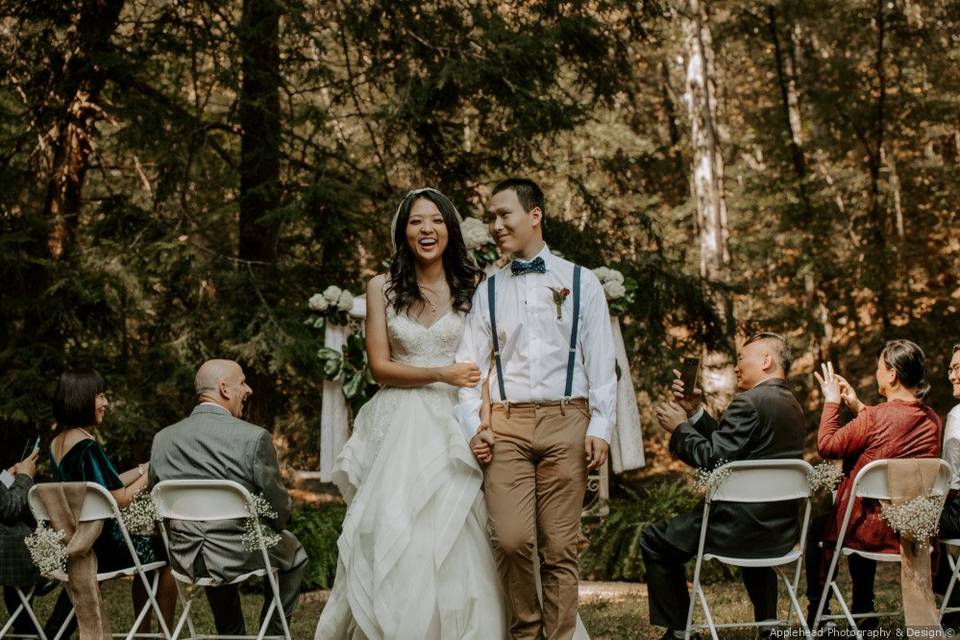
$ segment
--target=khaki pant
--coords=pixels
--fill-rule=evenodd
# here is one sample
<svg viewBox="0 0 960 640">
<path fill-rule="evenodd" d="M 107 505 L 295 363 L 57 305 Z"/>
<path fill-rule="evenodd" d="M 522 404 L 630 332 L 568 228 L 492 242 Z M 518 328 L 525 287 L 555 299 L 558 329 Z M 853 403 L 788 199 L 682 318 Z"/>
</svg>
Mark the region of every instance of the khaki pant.
<svg viewBox="0 0 960 640">
<path fill-rule="evenodd" d="M 590 420 L 586 401 L 576 398 L 563 407 L 558 403 L 529 403 L 492 406 L 491 425 L 496 439 L 493 458 L 485 470 L 484 490 L 500 578 L 507 597 L 511 636 L 516 639 L 537 639 L 543 633 L 548 640 L 571 639 L 575 630 L 579 579 L 578 544 L 581 538 L 580 519 L 586 486 L 585 434 Z M 533 555 L 535 547 L 540 557 L 540 573 L 543 590 L 543 607 L 538 603 Z"/>
</svg>

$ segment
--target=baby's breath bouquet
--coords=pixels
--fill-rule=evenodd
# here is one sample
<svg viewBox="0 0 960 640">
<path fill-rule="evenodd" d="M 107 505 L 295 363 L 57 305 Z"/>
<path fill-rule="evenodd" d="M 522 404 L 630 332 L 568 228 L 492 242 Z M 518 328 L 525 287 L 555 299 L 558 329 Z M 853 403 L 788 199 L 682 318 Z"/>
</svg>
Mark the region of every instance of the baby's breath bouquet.
<svg viewBox="0 0 960 640">
<path fill-rule="evenodd" d="M 65 536 L 65 532 L 55 530 L 49 527 L 46 522 L 40 522 L 35 531 L 26 537 L 24 541 L 33 563 L 39 570 L 42 575 L 50 577 L 59 572 L 66 572 L 67 560 L 66 546 L 63 540 Z"/>
<path fill-rule="evenodd" d="M 816 492 L 821 490 L 834 491 L 843 479 L 843 473 L 840 467 L 828 461 L 824 461 L 814 467 L 811 473 L 808 474 L 808 480 L 811 487 L 812 491 Z"/>
<path fill-rule="evenodd" d="M 148 536 L 156 534 L 156 524 L 160 518 L 155 504 L 150 493 L 146 492 L 138 493 L 128 506 L 121 510 L 121 516 L 125 526 L 130 534 Z"/>
<path fill-rule="evenodd" d="M 281 542 L 281 535 L 268 528 L 260 522 L 260 518 L 275 519 L 278 515 L 267 500 L 261 494 L 253 497 L 253 511 L 250 516 L 245 522 L 245 529 L 242 539 L 242 543 L 245 550 L 250 552 L 259 551 L 261 539 L 266 548 L 270 548 Z"/>
<path fill-rule="evenodd" d="M 925 542 L 937 534 L 942 504 L 942 496 L 919 496 L 900 504 L 882 504 L 881 509 L 881 516 L 901 538 L 911 542 Z"/>
<path fill-rule="evenodd" d="M 702 468 L 697 469 L 694 476 L 694 484 L 697 491 L 705 493 L 720 486 L 730 474 L 730 468 L 723 468 L 727 461 L 721 459 L 712 469 Z"/>
</svg>

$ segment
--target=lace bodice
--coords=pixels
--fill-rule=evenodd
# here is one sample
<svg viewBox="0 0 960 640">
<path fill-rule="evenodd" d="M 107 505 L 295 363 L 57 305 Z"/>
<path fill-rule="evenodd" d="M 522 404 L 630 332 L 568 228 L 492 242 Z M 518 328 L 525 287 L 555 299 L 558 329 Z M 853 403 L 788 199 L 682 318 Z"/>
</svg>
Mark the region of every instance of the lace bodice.
<svg viewBox="0 0 960 640">
<path fill-rule="evenodd" d="M 432 326 L 425 327 L 405 314 L 397 314 L 391 305 L 387 305 L 387 326 L 391 350 L 391 358 L 398 362 L 420 367 L 431 367 L 451 364 L 454 360 L 455 352 L 463 333 L 464 321 L 463 313 L 452 309 L 436 320 Z"/>
</svg>

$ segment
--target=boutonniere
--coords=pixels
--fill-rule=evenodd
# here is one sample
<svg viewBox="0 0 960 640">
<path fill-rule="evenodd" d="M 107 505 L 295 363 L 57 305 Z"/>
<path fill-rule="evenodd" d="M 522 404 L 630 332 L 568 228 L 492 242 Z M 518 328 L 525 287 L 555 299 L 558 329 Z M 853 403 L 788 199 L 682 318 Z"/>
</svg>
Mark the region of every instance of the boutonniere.
<svg viewBox="0 0 960 640">
<path fill-rule="evenodd" d="M 558 320 L 562 320 L 562 306 L 567 297 L 571 294 L 569 288 L 560 288 L 548 287 L 552 293 L 554 303 L 556 307 L 557 317 Z"/>
</svg>

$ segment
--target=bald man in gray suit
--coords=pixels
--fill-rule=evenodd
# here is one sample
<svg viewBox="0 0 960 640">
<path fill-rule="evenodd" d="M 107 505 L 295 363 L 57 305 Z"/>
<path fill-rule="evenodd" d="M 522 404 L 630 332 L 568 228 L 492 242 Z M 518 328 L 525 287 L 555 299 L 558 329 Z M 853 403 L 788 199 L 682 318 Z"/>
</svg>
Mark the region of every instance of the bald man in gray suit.
<svg viewBox="0 0 960 640">
<path fill-rule="evenodd" d="M 236 481 L 254 494 L 262 494 L 279 516 L 268 524 L 281 534 L 280 542 L 268 550 L 272 566 L 277 569 L 282 606 L 289 622 L 298 602 L 299 589 L 307 563 L 307 555 L 295 535 L 283 529 L 289 518 L 291 501 L 281 479 L 277 458 L 269 431 L 240 419 L 245 400 L 252 392 L 238 363 L 227 360 L 208 360 L 198 370 L 195 385 L 199 402 L 189 417 L 160 431 L 154 438 L 149 469 L 151 486 L 163 480 L 218 479 Z M 263 566 L 261 553 L 244 550 L 242 542 L 244 521 L 227 521 L 210 523 L 173 521 L 169 523 L 171 561 L 176 570 L 192 577 L 209 577 L 226 581 Z M 212 610 L 218 635 L 244 635 L 245 629 L 237 585 L 206 589 Z M 267 635 L 283 635 L 279 616 L 274 614 L 267 630 Z M 265 600 L 261 615 L 261 621 L 272 595 L 265 580 Z"/>
</svg>

